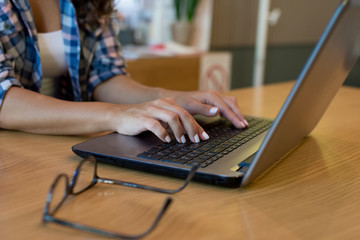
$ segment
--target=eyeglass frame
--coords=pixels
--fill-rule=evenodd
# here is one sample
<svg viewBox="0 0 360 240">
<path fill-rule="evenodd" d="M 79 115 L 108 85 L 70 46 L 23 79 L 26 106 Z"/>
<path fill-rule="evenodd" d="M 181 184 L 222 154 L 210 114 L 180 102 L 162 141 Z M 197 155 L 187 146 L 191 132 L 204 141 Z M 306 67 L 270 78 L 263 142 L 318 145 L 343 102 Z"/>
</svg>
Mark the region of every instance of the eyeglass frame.
<svg viewBox="0 0 360 240">
<path fill-rule="evenodd" d="M 69 195 L 77 195 L 89 189 L 98 183 L 113 184 L 153 191 L 161 193 L 173 194 L 182 190 L 187 186 L 194 176 L 200 164 L 194 164 L 187 176 L 182 186 L 176 189 L 165 189 L 151 186 L 118 180 L 98 177 L 97 172 L 97 161 L 95 157 L 91 156 L 82 160 L 77 167 L 72 177 L 71 181 L 69 181 L 69 176 L 63 173 L 59 174 L 55 179 L 50 187 L 46 200 L 43 213 L 42 222 L 44 223 L 51 222 L 81 230 L 105 236 L 109 237 L 127 239 L 138 239 L 143 237 L 153 231 L 172 202 L 172 198 L 168 196 L 165 200 L 156 217 L 148 229 L 142 233 L 135 235 L 127 235 L 109 231 L 62 219 L 54 217 L 55 214 L 65 201 Z M 82 166 L 87 161 L 94 161 L 94 172 L 92 181 L 88 186 L 77 192 L 73 192 Z M 65 192 L 63 198 L 50 214 L 49 208 L 53 197 L 53 192 L 56 186 L 62 177 L 65 179 Z"/>
</svg>

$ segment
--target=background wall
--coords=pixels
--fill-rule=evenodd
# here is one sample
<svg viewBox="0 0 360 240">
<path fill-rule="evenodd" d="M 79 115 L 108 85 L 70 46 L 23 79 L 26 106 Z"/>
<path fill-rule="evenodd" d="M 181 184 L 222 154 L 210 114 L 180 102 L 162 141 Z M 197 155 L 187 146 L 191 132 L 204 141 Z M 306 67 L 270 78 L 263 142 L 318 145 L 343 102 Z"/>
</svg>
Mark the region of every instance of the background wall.
<svg viewBox="0 0 360 240">
<path fill-rule="evenodd" d="M 265 83 L 269 83 L 296 79 L 332 14 L 340 1 L 338 0 L 304 0 L 298 1 L 290 0 L 272 0 L 271 9 L 275 8 L 279 8 L 282 13 L 279 22 L 274 26 L 269 27 L 268 44 L 268 48 L 265 73 Z M 258 1 L 240 0 L 222 0 L 213 2 L 213 17 L 211 39 L 211 50 L 216 51 L 230 51 L 233 55 L 232 78 L 232 88 L 250 86 L 252 79 L 255 37 L 256 29 Z M 346 81 L 345 84 L 356 86 L 360 86 L 360 60 L 355 67 Z"/>
</svg>

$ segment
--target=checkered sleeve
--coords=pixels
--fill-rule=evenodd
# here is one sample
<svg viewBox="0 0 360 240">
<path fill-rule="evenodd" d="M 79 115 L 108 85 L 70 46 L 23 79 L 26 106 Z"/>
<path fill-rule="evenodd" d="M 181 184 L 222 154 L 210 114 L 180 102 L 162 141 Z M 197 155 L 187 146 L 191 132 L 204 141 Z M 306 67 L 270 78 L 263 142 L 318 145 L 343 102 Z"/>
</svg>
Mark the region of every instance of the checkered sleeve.
<svg viewBox="0 0 360 240">
<path fill-rule="evenodd" d="M 13 58 L 11 55 L 4 53 L 2 44 L 0 41 L 0 110 L 6 93 L 12 86 L 21 86 L 21 83 L 16 78 L 16 76 L 13 67 Z"/>
<path fill-rule="evenodd" d="M 99 36 L 99 39 L 91 66 L 90 71 L 89 84 L 88 89 L 90 97 L 94 89 L 98 84 L 116 75 L 128 75 L 126 67 L 126 62 L 122 55 L 120 42 L 116 36 L 115 32 L 113 28 L 109 27 Z"/>
</svg>

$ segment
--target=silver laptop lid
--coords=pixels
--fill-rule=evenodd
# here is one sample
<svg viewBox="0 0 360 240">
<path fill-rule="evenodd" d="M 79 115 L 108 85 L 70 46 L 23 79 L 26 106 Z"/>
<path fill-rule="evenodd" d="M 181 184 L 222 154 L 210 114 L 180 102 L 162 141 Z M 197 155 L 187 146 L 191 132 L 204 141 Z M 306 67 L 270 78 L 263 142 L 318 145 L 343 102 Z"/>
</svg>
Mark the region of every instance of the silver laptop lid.
<svg viewBox="0 0 360 240">
<path fill-rule="evenodd" d="M 268 132 L 263 142 L 255 156 L 252 164 L 242 181 L 242 185 L 246 185 L 251 182 L 302 140 L 306 136 L 310 133 L 317 124 L 338 90 L 341 86 L 356 62 L 360 54 L 360 0 L 345 0 L 340 3 L 324 31 L 290 93 Z"/>
</svg>

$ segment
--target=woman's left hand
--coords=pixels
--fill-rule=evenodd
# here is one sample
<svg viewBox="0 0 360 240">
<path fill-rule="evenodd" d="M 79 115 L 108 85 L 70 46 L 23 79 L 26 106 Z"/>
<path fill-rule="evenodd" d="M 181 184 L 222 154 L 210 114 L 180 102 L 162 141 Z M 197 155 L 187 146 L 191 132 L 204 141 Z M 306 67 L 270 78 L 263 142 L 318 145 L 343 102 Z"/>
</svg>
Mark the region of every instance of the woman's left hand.
<svg viewBox="0 0 360 240">
<path fill-rule="evenodd" d="M 235 97 L 224 95 L 218 92 L 214 91 L 202 91 L 182 92 L 170 91 L 168 96 L 173 98 L 177 103 L 191 114 L 199 114 L 210 117 L 218 114 L 219 113 L 233 123 L 234 126 L 238 128 L 244 128 L 248 126 L 248 124 L 240 110 L 237 103 L 237 99 Z"/>
</svg>

